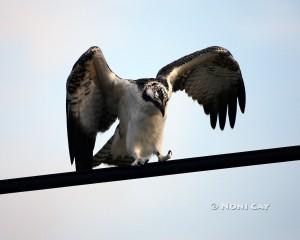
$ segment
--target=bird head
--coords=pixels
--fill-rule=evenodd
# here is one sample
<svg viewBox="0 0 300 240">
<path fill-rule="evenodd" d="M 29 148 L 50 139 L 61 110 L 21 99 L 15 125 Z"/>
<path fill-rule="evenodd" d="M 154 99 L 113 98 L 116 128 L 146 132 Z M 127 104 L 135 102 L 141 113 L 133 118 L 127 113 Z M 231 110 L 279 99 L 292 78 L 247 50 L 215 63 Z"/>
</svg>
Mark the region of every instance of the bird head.
<svg viewBox="0 0 300 240">
<path fill-rule="evenodd" d="M 150 82 L 145 85 L 143 92 L 143 98 L 145 101 L 149 101 L 154 104 L 154 106 L 158 108 L 160 111 L 163 117 L 165 116 L 165 111 L 167 103 L 169 99 L 168 94 L 166 87 L 162 84 L 158 82 Z"/>
</svg>

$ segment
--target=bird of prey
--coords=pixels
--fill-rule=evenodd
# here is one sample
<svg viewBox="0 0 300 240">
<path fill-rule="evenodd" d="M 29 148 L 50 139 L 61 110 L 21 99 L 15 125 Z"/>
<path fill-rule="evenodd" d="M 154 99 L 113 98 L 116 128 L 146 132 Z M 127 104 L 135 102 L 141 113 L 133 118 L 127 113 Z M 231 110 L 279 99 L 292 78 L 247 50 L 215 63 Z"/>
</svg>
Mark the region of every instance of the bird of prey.
<svg viewBox="0 0 300 240">
<path fill-rule="evenodd" d="M 235 124 L 238 101 L 240 109 L 244 114 L 246 100 L 244 83 L 239 65 L 228 50 L 222 47 L 212 46 L 185 56 L 165 66 L 159 70 L 155 78 L 146 78 L 135 80 L 122 79 L 110 69 L 99 47 L 90 47 L 75 63 L 67 80 L 67 88 L 66 105 L 68 140 L 71 163 L 75 161 L 76 171 L 87 171 L 100 164 L 105 163 L 119 166 L 126 165 L 136 166 L 146 164 L 152 155 L 156 155 L 159 161 L 165 161 L 171 158 L 171 150 L 164 156 L 162 149 L 163 133 L 168 103 L 173 93 L 179 91 L 184 91 L 194 100 L 202 105 L 205 113 L 210 115 L 210 124 L 214 129 L 218 118 L 220 129 L 224 129 L 227 114 L 232 129 Z M 119 122 L 113 135 L 94 157 L 93 152 L 97 133 L 107 131 L 118 118 Z"/>
</svg>

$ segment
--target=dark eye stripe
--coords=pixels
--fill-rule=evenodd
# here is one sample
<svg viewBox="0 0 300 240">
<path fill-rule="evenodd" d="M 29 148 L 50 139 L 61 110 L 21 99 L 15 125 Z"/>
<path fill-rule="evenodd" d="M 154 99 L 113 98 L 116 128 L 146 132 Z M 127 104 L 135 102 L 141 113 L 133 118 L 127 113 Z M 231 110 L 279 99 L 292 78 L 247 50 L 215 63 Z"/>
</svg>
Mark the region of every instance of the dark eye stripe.
<svg viewBox="0 0 300 240">
<path fill-rule="evenodd" d="M 158 89 L 157 93 L 160 100 L 161 98 L 161 100 L 167 98 L 167 96 L 162 89 Z"/>
</svg>

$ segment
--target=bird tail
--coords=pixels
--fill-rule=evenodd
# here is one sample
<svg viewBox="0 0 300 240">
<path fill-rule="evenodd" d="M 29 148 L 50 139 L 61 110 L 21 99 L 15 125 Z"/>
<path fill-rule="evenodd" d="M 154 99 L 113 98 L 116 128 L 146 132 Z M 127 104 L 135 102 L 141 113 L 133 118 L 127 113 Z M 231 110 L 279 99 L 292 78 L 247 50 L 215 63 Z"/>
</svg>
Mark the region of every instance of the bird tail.
<svg viewBox="0 0 300 240">
<path fill-rule="evenodd" d="M 121 166 L 130 166 L 131 164 L 134 160 L 132 157 L 119 157 L 115 159 L 113 157 L 111 153 L 111 148 L 114 136 L 112 136 L 102 148 L 94 155 L 93 160 L 93 168 L 98 166 L 103 163 L 110 165 Z"/>
</svg>

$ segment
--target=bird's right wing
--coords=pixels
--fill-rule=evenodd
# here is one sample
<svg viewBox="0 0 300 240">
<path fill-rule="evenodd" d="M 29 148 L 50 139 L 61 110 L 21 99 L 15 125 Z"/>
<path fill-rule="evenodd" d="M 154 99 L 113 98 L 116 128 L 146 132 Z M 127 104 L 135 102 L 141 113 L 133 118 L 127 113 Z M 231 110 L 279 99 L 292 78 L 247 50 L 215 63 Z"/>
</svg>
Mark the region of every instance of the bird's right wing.
<svg viewBox="0 0 300 240">
<path fill-rule="evenodd" d="M 67 123 L 69 150 L 71 163 L 75 160 L 76 170 L 88 170 L 92 168 L 93 149 L 97 132 L 103 132 L 109 129 L 117 118 L 118 106 L 120 98 L 123 94 L 126 81 L 120 78 L 110 70 L 99 47 L 91 47 L 82 55 L 74 65 L 67 81 L 67 94 L 66 105 Z"/>
</svg>

